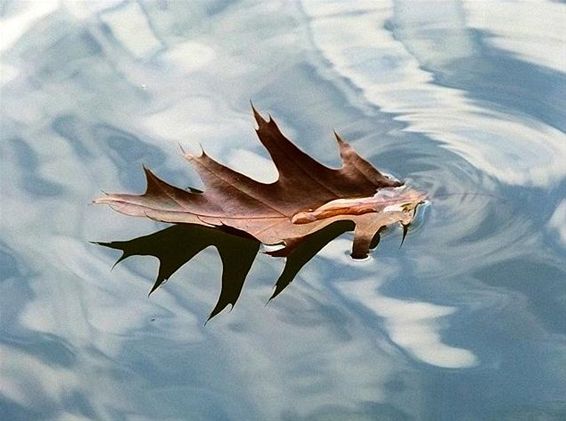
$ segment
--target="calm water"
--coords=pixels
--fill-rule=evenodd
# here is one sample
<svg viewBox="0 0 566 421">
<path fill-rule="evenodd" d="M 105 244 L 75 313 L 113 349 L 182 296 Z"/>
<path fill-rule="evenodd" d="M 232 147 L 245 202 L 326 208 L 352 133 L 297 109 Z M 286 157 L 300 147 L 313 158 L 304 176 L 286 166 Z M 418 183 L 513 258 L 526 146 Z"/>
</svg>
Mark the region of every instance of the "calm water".
<svg viewBox="0 0 566 421">
<path fill-rule="evenodd" d="M 358 2 L 139 2 L 0 1 L 1 94 L 0 381 L 0 420 L 64 419 L 313 420 L 540 420 L 566 419 L 566 57 L 565 5 L 558 2 L 406 1 Z M 343 234 L 306 265 L 285 293 L 265 307 L 284 262 L 261 254 L 255 261 L 237 306 L 203 325 L 218 296 L 222 268 L 216 249 L 205 249 L 148 300 L 158 261 L 150 257 L 134 257 L 110 270 L 119 253 L 90 243 L 134 238 L 167 227 L 163 224 L 127 217 L 88 203 L 102 191 L 140 192 L 144 189 L 143 163 L 174 185 L 203 187 L 181 156 L 178 145 L 197 151 L 200 143 L 213 157 L 262 181 L 275 180 L 276 171 L 254 135 L 249 99 L 263 112 L 272 114 L 303 149 L 330 166 L 339 164 L 331 130 L 336 129 L 374 164 L 433 196 L 400 250 L 401 230 L 390 231 L 368 261 L 350 259 L 351 234 Z"/>
</svg>

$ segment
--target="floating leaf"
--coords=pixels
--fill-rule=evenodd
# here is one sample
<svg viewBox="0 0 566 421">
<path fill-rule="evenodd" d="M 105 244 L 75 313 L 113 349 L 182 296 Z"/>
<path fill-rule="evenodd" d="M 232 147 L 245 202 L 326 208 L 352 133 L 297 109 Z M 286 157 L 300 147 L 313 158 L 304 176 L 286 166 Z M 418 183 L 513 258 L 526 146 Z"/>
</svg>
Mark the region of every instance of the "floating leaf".
<svg viewBox="0 0 566 421">
<path fill-rule="evenodd" d="M 327 168 L 299 149 L 282 134 L 274 120 L 266 120 L 254 109 L 258 137 L 269 153 L 279 173 L 278 181 L 271 183 L 261 183 L 229 168 L 214 160 L 204 152 L 199 156 L 184 154 L 186 158 L 199 174 L 205 185 L 205 192 L 188 191 L 167 184 L 146 168 L 147 188 L 143 195 L 110 194 L 95 200 L 95 203 L 107 204 L 117 211 L 131 216 L 143 216 L 170 223 L 187 223 L 213 227 L 230 227 L 250 235 L 266 245 L 282 244 L 283 248 L 272 254 L 287 257 L 307 236 L 337 221 L 348 220 L 355 224 L 352 257 L 362 258 L 367 256 L 372 239 L 381 228 L 396 223 L 406 226 L 412 221 L 416 207 L 424 200 L 425 195 L 382 173 L 358 155 L 348 143 L 335 134 L 343 164 L 339 169 Z"/>
<path fill-rule="evenodd" d="M 279 173 L 278 179 L 273 183 L 262 183 L 229 168 L 211 158 L 203 151 L 200 157 L 185 153 L 185 157 L 196 170 L 205 184 L 205 192 L 190 188 L 186 190 L 170 185 L 144 167 L 148 187 L 143 195 L 109 194 L 94 201 L 100 204 L 107 204 L 117 211 L 127 215 L 141 216 L 178 225 L 156 233 L 125 242 L 98 243 L 105 246 L 122 250 L 123 254 L 119 261 L 133 255 L 154 255 L 160 260 L 160 270 L 150 294 L 184 264 L 205 248 L 212 245 L 217 248 L 223 263 L 222 287 L 219 299 L 210 316 L 216 315 L 228 305 L 235 305 L 261 243 L 281 246 L 267 253 L 273 256 L 287 258 L 284 270 L 277 282 L 271 299 L 278 295 L 289 285 L 300 269 L 330 241 L 344 232 L 354 230 L 352 258 L 364 258 L 379 241 L 379 232 L 386 227 L 399 222 L 403 228 L 403 240 L 414 217 L 417 206 L 425 200 L 425 195 L 382 173 L 357 154 L 352 147 L 335 133 L 343 167 L 335 169 L 324 166 L 299 149 L 282 134 L 274 120 L 266 120 L 253 108 L 259 139 L 269 153 Z"/>
</svg>

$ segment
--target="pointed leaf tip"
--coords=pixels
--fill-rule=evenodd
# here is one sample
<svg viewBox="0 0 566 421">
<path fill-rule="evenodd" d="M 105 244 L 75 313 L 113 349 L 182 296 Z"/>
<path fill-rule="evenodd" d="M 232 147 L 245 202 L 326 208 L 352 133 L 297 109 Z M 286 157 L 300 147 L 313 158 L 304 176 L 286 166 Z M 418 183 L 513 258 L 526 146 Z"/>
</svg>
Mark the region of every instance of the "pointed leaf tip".
<svg viewBox="0 0 566 421">
<path fill-rule="evenodd" d="M 154 292 L 164 283 L 168 280 L 166 279 L 162 279 L 158 278 L 153 285 L 148 294 L 148 296 L 149 298 L 152 294 Z"/>
<path fill-rule="evenodd" d="M 401 223 L 403 231 L 402 236 L 402 240 L 400 244 L 399 248 L 401 248 L 404 242 L 407 235 L 408 231 L 409 224 L 403 224 Z"/>
<path fill-rule="evenodd" d="M 279 295 L 279 291 L 276 289 L 274 289 L 274 291 L 267 301 L 265 305 L 266 306 L 270 303 Z"/>
<path fill-rule="evenodd" d="M 131 256 L 127 255 L 126 254 L 124 251 L 123 253 L 115 262 L 112 266 L 111 269 L 112 272 L 116 266 L 121 262 L 125 260 L 127 258 Z"/>
<path fill-rule="evenodd" d="M 334 130 L 333 133 L 337 141 L 340 145 L 345 143 L 345 142 L 338 133 Z"/>
<path fill-rule="evenodd" d="M 142 164 L 142 167 L 144 172 L 147 178 L 149 175 L 149 177 L 154 176 L 153 172 L 144 164 Z"/>
<path fill-rule="evenodd" d="M 259 127 L 263 126 L 262 125 L 267 123 L 266 121 L 257 110 L 254 106 L 252 102 L 250 101 L 254 117 Z"/>
<path fill-rule="evenodd" d="M 213 318 L 221 312 L 225 307 L 221 309 L 216 308 L 210 313 L 207 319 L 204 324 L 206 326 L 207 323 Z"/>
<path fill-rule="evenodd" d="M 190 149 L 196 149 L 193 147 L 189 148 L 189 149 L 190 150 L 185 149 L 181 144 L 179 144 L 182 154 L 185 159 L 189 161 L 204 157 L 206 156 L 206 154 L 203 145 L 202 147 L 202 143 L 198 142 L 198 147 L 200 151 L 193 153 Z"/>
</svg>

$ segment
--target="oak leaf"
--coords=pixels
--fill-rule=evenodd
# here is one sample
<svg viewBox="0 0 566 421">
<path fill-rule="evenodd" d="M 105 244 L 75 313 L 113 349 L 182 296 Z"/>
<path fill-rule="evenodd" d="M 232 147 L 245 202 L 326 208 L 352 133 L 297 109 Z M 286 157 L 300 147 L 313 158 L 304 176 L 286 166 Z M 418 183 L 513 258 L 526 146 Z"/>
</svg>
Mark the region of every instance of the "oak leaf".
<svg viewBox="0 0 566 421">
<path fill-rule="evenodd" d="M 273 119 L 266 120 L 252 107 L 258 127 L 256 131 L 259 139 L 269 153 L 279 173 L 277 181 L 270 183 L 262 183 L 229 168 L 211 158 L 203 151 L 200 156 L 186 153 L 185 157 L 198 173 L 205 185 L 205 192 L 180 189 L 161 180 L 148 169 L 144 168 L 147 181 L 146 191 L 142 195 L 110 194 L 95 200 L 95 203 L 108 204 L 116 211 L 133 216 L 143 216 L 165 222 L 183 224 L 196 224 L 223 229 L 227 227 L 246 233 L 267 245 L 281 244 L 281 248 L 268 254 L 276 256 L 287 256 L 311 234 L 337 221 L 348 220 L 355 224 L 352 255 L 355 259 L 367 256 L 373 238 L 382 228 L 400 222 L 405 228 L 413 219 L 417 206 L 425 200 L 424 194 L 406 186 L 400 181 L 383 174 L 358 155 L 351 146 L 335 133 L 343 166 L 337 170 L 321 164 L 302 151 L 283 135 Z"/>
</svg>

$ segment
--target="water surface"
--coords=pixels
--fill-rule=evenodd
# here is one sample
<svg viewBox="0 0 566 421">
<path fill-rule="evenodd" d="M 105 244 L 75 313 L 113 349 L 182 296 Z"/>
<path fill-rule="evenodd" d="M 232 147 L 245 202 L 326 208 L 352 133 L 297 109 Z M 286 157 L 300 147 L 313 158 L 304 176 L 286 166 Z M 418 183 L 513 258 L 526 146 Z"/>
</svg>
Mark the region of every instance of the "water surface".
<svg viewBox="0 0 566 421">
<path fill-rule="evenodd" d="M 364 2 L 118 2 L 18 2 L 0 1 L 1 105 L 0 370 L 0 414 L 2 419 L 285 419 L 449 419 L 566 419 L 566 119 L 566 7 L 559 2 L 402 1 Z M 283 294 L 265 307 L 284 262 L 262 254 L 255 260 L 237 307 L 204 324 L 220 290 L 221 263 L 216 250 L 207 248 L 148 299 L 158 262 L 152 257 L 133 257 L 109 271 L 119 253 L 89 243 L 133 238 L 165 228 L 164 224 L 127 217 L 88 203 L 102 191 L 140 192 L 144 189 L 143 163 L 173 185 L 204 187 L 180 156 L 178 144 L 198 152 L 200 145 L 222 162 L 264 182 L 276 179 L 275 168 L 255 137 L 249 99 L 263 112 L 272 114 L 301 148 L 328 165 L 340 164 L 331 131 L 335 129 L 375 165 L 433 196 L 400 250 L 401 230 L 391 230 L 366 262 L 350 259 L 351 235 L 345 233 L 309 262 Z"/>
</svg>

